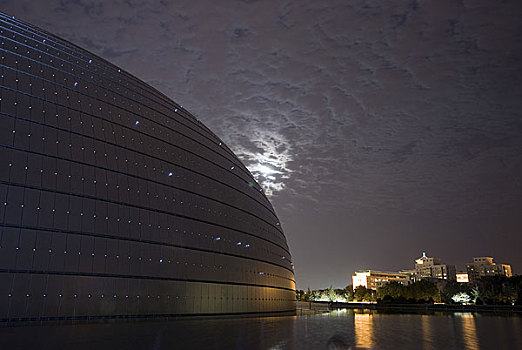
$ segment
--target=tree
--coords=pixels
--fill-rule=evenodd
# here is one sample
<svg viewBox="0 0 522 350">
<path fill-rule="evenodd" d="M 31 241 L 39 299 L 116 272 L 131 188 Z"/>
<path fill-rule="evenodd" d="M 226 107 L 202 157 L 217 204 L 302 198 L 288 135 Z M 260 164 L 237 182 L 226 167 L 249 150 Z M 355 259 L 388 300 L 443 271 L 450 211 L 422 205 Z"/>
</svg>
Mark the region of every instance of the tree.
<svg viewBox="0 0 522 350">
<path fill-rule="evenodd" d="M 465 292 L 458 292 L 457 294 L 453 295 L 451 299 L 456 303 L 463 304 L 467 304 L 471 301 L 471 297 Z"/>
<path fill-rule="evenodd" d="M 507 277 L 503 276 L 488 276 L 480 278 L 477 284 L 479 297 L 485 304 L 509 304 L 513 305 L 518 303 L 522 292 L 522 276 Z"/>
<path fill-rule="evenodd" d="M 477 286 L 473 286 L 470 290 L 469 292 L 471 297 L 472 302 L 475 304 L 476 304 L 480 294 Z"/>
<path fill-rule="evenodd" d="M 321 292 L 319 291 L 314 290 L 313 292 L 312 290 L 311 296 L 311 300 L 313 301 L 317 301 L 321 299 Z"/>
<path fill-rule="evenodd" d="M 365 300 L 373 302 L 377 301 L 376 300 L 376 291 L 368 288 L 367 293 L 365 297 Z"/>
<path fill-rule="evenodd" d="M 436 300 L 440 300 L 439 290 L 435 284 L 425 280 L 421 280 L 410 285 L 405 286 L 397 282 L 391 282 L 384 285 L 379 288 L 376 293 L 376 297 L 380 300 L 387 303 L 402 303 L 411 302 L 415 303 L 420 302 L 432 302 Z M 372 297 L 370 294 L 370 301 Z"/>
<path fill-rule="evenodd" d="M 439 291 L 435 283 L 426 280 L 422 280 L 409 285 L 407 289 L 410 289 L 412 293 L 412 298 L 421 301 L 425 301 L 427 302 L 431 300 L 440 300 L 440 296 Z"/>
<path fill-rule="evenodd" d="M 353 290 L 352 285 L 349 285 L 340 293 L 341 295 L 347 302 L 352 301 L 353 301 L 354 297 L 354 293 Z"/>
<path fill-rule="evenodd" d="M 304 296 L 304 301 L 309 302 L 311 301 L 311 292 L 309 287 L 307 290 L 307 291 Z"/>
<path fill-rule="evenodd" d="M 324 291 L 324 295 L 327 299 L 328 301 L 333 302 L 337 300 L 338 296 L 334 289 L 333 290 L 333 286 L 331 286 Z"/>
<path fill-rule="evenodd" d="M 367 288 L 363 286 L 357 286 L 354 291 L 354 299 L 355 299 L 360 302 L 363 301 L 367 301 L 369 300 L 368 295 L 369 297 L 369 293 Z"/>
<path fill-rule="evenodd" d="M 401 297 L 406 297 L 405 287 L 401 284 L 398 282 L 393 281 L 382 286 L 377 289 L 376 296 L 377 298 L 382 299 L 387 296 L 393 299 L 397 299 Z"/>
<path fill-rule="evenodd" d="M 501 276 L 488 276 L 480 278 L 477 284 L 479 290 L 479 294 L 480 298 L 486 304 L 495 305 L 499 305 L 508 303 L 512 303 L 513 296 L 513 292 L 509 285 L 511 284 L 507 277 Z"/>
<path fill-rule="evenodd" d="M 450 303 L 454 302 L 453 297 L 457 294 L 461 293 L 465 293 L 471 297 L 474 303 L 476 299 L 473 295 L 469 283 L 462 283 L 455 281 L 448 281 L 444 286 L 441 291 L 441 301 L 446 303 Z"/>
</svg>

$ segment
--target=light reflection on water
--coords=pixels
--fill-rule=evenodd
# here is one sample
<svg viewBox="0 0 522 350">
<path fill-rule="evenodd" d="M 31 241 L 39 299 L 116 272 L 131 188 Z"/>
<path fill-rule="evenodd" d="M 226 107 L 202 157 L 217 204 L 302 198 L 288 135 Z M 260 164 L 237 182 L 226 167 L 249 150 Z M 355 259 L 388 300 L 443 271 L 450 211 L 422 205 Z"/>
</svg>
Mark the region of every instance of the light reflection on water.
<svg viewBox="0 0 522 350">
<path fill-rule="evenodd" d="M 370 348 L 374 347 L 373 338 L 373 328 L 372 324 L 373 314 L 360 313 L 356 313 L 354 316 L 354 322 L 355 344 L 357 347 Z"/>
<path fill-rule="evenodd" d="M 430 318 L 429 320 L 430 315 L 421 315 L 421 321 L 423 340 L 424 347 L 426 350 L 430 350 L 434 349 L 433 346 L 433 336 L 434 336 L 432 328 L 431 330 Z"/>
<path fill-rule="evenodd" d="M 355 349 L 420 349 L 424 350 L 453 349 L 479 350 L 522 349 L 522 317 L 490 314 L 455 313 L 413 314 L 394 314 L 371 311 L 344 310 L 323 314 L 294 317 L 211 319 L 191 319 L 164 321 L 46 326 L 0 328 L 0 349 L 124 349 L 128 350 L 141 349 L 269 349 L 273 350 L 294 349 L 327 349 L 326 343 L 333 336 Z"/>
<path fill-rule="evenodd" d="M 461 313 L 454 316 L 460 317 L 462 325 L 463 335 L 464 342 L 467 350 L 479 350 L 480 348 L 477 339 L 477 331 L 476 327 L 475 318 L 472 313 Z"/>
</svg>

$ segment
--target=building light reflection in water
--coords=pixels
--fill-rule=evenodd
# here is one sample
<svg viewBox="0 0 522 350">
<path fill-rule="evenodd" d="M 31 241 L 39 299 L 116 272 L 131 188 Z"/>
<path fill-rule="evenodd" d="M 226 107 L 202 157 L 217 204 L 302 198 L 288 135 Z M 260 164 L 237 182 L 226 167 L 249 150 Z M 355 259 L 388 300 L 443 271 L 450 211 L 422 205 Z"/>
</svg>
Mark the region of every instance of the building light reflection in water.
<svg viewBox="0 0 522 350">
<path fill-rule="evenodd" d="M 374 347 L 373 334 L 373 315 L 361 313 L 362 314 L 354 313 L 354 327 L 355 335 L 356 347 L 369 348 Z"/>
<path fill-rule="evenodd" d="M 454 315 L 460 317 L 461 321 L 462 328 L 463 342 L 467 350 L 479 350 L 480 348 L 478 343 L 476 325 L 475 320 L 475 316 L 471 313 L 457 313 Z"/>
<path fill-rule="evenodd" d="M 434 333 L 433 335 L 433 330 L 430 323 L 431 322 L 433 317 L 428 315 L 422 315 L 421 318 L 421 322 L 423 341 L 423 349 L 430 350 L 434 350 L 433 343 L 434 343 L 433 339 Z"/>
</svg>

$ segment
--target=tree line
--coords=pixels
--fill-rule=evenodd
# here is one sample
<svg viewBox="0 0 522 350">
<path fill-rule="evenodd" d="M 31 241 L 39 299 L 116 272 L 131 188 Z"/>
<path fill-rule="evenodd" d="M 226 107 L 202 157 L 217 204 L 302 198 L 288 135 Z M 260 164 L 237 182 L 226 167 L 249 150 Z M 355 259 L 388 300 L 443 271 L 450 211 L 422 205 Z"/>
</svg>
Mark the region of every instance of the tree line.
<svg viewBox="0 0 522 350">
<path fill-rule="evenodd" d="M 505 277 L 501 276 L 490 276 L 481 278 L 475 283 L 461 283 L 454 281 L 447 281 L 443 280 L 435 282 L 427 280 L 423 280 L 407 285 L 403 285 L 397 282 L 388 283 L 375 290 L 368 289 L 363 286 L 357 286 L 354 291 L 351 284 L 343 289 L 335 289 L 331 286 L 325 289 L 311 291 L 310 288 L 306 291 L 300 290 L 296 291 L 297 300 L 304 301 L 352 302 L 400 303 L 431 303 L 440 302 L 448 304 L 504 305 L 522 305 L 522 276 Z"/>
</svg>

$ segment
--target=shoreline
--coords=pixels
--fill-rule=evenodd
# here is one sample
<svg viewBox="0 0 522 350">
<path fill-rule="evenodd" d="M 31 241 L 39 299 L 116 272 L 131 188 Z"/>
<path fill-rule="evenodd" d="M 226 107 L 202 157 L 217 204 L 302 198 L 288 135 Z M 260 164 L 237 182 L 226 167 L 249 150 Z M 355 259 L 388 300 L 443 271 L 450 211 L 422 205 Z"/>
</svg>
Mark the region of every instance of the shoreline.
<svg viewBox="0 0 522 350">
<path fill-rule="evenodd" d="M 522 315 L 522 306 L 500 305 L 469 305 L 447 304 L 386 304 L 360 303 L 318 302 L 307 302 L 297 301 L 297 314 L 308 314 L 328 312 L 338 309 L 351 309 L 370 310 L 387 311 L 395 313 L 428 312 L 463 312 L 486 313 L 512 313 Z"/>
</svg>

